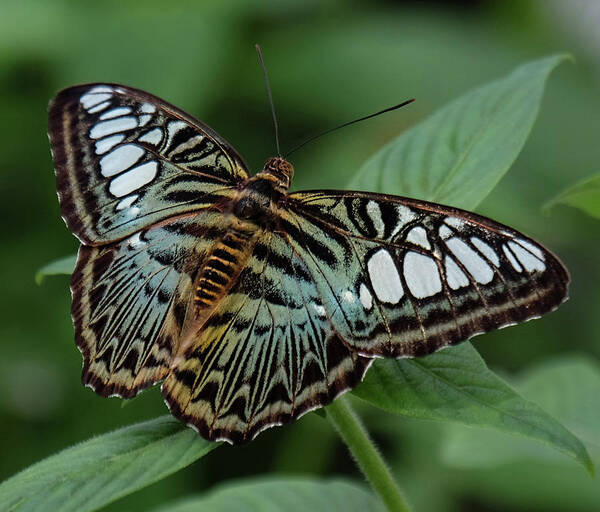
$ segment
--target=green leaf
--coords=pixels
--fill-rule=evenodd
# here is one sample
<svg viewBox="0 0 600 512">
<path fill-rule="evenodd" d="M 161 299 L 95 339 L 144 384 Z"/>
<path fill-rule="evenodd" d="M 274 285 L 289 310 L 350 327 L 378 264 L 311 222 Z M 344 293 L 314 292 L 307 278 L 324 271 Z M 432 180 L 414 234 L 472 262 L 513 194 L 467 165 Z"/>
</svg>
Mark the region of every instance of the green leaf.
<svg viewBox="0 0 600 512">
<path fill-rule="evenodd" d="M 578 356 L 558 359 L 544 363 L 526 374 L 517 381 L 517 387 L 525 397 L 532 399 L 568 427 L 573 432 L 598 452 L 600 447 L 600 370 L 597 362 Z M 511 462 L 528 460 L 533 461 L 551 462 L 556 465 L 562 463 L 546 450 L 526 440 L 517 440 L 488 431 L 467 429 L 454 426 L 448 430 L 447 441 L 444 445 L 444 459 L 453 466 L 470 468 L 493 467 Z"/>
<path fill-rule="evenodd" d="M 170 416 L 164 416 L 121 429 L 93 438 L 50 457 L 28 468 L 0 484 L 0 511 L 39 512 L 69 511 L 84 512 L 96 510 L 115 500 L 161 479 L 192 463 L 220 445 L 205 440 Z"/>
<path fill-rule="evenodd" d="M 476 496 L 484 502 L 496 504 L 501 509 L 584 512 L 597 509 L 600 502 L 600 487 L 596 479 L 587 478 L 582 470 L 545 447 L 526 439 L 517 439 L 497 432 L 465 428 L 458 425 L 449 425 L 442 441 L 442 459 L 461 483 L 459 492 Z M 585 441 L 594 462 L 600 464 L 600 368 L 596 360 L 579 356 L 564 356 L 546 362 L 527 372 L 515 382 L 518 389 L 527 397 L 535 400 Z"/>
<path fill-rule="evenodd" d="M 600 172 L 573 185 L 546 203 L 543 208 L 546 211 L 558 204 L 568 205 L 579 209 L 591 216 L 600 219 Z"/>
<path fill-rule="evenodd" d="M 339 510 L 346 512 L 380 511 L 384 510 L 378 499 L 361 485 L 345 480 L 338 479 L 330 480 L 319 480 L 307 478 L 280 478 L 263 478 L 247 479 L 223 485 L 205 496 L 185 499 L 173 504 L 158 508 L 153 512 L 195 512 L 199 511 L 240 512 L 262 511 L 275 512 L 327 512 Z"/>
<path fill-rule="evenodd" d="M 560 420 L 584 441 L 600 447 L 600 367 L 596 360 L 580 355 L 565 356 L 544 362 L 533 369 L 524 373 L 523 377 L 516 383 L 517 388 L 525 397 L 535 401 L 551 414 Z"/>
<path fill-rule="evenodd" d="M 408 196 L 472 210 L 494 187 L 516 159 L 528 136 L 538 112 L 547 77 L 552 70 L 567 57 L 563 55 L 556 55 L 528 63 L 519 67 L 506 77 L 474 90 L 452 102 L 415 127 L 407 131 L 378 152 L 366 162 L 349 184 L 349 188 L 375 191 Z"/>
<path fill-rule="evenodd" d="M 354 390 L 355 395 L 390 412 L 414 418 L 454 422 L 466 425 L 490 428 L 540 441 L 574 458 L 591 472 L 593 465 L 585 447 L 582 442 L 556 420 L 535 404 L 523 398 L 501 379 L 489 370 L 475 349 L 468 342 L 423 358 L 399 360 L 377 360 L 361 385 Z"/>
<path fill-rule="evenodd" d="M 40 285 L 46 276 L 65 274 L 69 275 L 73 272 L 77 259 L 77 255 L 70 255 L 51 262 L 45 265 L 36 272 L 35 279 L 36 283 Z"/>
<path fill-rule="evenodd" d="M 494 503 L 494 510 L 560 512 L 587 512 L 599 510 L 600 498 L 600 487 L 597 480 L 589 477 L 582 469 L 571 464 L 557 464 L 557 461 L 539 460 L 521 460 L 489 469 L 479 468 L 469 470 L 454 468 L 446 470 L 453 473 L 457 482 L 455 488 L 459 496 L 469 495 L 475 503 Z M 590 451 L 595 462 L 600 463 L 600 450 Z M 510 446 L 510 439 L 506 440 L 505 446 Z"/>
</svg>

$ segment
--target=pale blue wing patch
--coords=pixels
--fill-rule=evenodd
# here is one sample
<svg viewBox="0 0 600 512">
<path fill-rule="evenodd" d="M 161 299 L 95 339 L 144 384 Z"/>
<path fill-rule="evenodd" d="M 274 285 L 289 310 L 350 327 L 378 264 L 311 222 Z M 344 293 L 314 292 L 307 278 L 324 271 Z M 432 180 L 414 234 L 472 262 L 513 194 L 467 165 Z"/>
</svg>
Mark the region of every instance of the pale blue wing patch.
<svg viewBox="0 0 600 512">
<path fill-rule="evenodd" d="M 452 208 L 399 197 L 353 192 L 315 192 L 291 194 L 283 228 L 291 233 L 296 249 L 306 261 L 312 261 L 310 268 L 328 315 L 337 330 L 348 343 L 362 354 L 400 357 L 422 355 L 487 331 L 537 317 L 554 309 L 565 300 L 569 278 L 566 269 L 552 253 L 521 233 L 478 215 Z"/>
<path fill-rule="evenodd" d="M 267 427 L 289 422 L 307 412 L 329 403 L 339 394 L 355 386 L 362 378 L 371 360 L 360 357 L 346 346 L 329 321 L 316 284 L 306 263 L 283 236 L 265 233 L 257 241 L 252 255 L 235 286 L 219 305 L 191 348 L 163 385 L 163 393 L 172 413 L 187 423 L 194 425 L 204 437 L 215 440 L 222 439 L 232 442 L 248 441 Z"/>
<path fill-rule="evenodd" d="M 71 281 L 73 304 L 72 310 L 75 327 L 76 341 L 84 356 L 83 381 L 101 395 L 133 396 L 142 389 L 162 379 L 167 373 L 178 344 L 193 291 L 193 277 L 212 241 L 207 235 L 207 229 L 218 220 L 215 213 L 201 212 L 157 227 L 151 227 L 137 232 L 122 241 L 100 247 L 81 246 L 77 265 Z"/>
<path fill-rule="evenodd" d="M 235 151 L 209 127 L 165 102 L 147 93 L 123 86 L 106 84 L 92 84 L 63 90 L 51 104 L 49 118 L 49 130 L 57 176 L 57 187 L 63 216 L 68 226 L 81 241 L 89 245 L 98 245 L 120 239 L 161 220 L 182 213 L 205 208 L 230 199 L 236 184 L 248 177 L 244 164 Z"/>
</svg>

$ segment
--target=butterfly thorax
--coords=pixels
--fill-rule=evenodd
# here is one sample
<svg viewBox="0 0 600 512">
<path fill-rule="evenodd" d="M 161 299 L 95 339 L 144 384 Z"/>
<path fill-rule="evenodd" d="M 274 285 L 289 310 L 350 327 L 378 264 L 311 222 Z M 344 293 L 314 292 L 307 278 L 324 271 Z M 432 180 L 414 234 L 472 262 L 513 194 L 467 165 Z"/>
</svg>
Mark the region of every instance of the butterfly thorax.
<svg viewBox="0 0 600 512">
<path fill-rule="evenodd" d="M 274 157 L 267 160 L 262 171 L 245 181 L 240 188 L 240 192 L 234 203 L 233 212 L 238 219 L 255 223 L 264 227 L 268 224 L 273 212 L 280 198 L 287 193 L 293 174 L 293 166 L 282 157 Z"/>
</svg>

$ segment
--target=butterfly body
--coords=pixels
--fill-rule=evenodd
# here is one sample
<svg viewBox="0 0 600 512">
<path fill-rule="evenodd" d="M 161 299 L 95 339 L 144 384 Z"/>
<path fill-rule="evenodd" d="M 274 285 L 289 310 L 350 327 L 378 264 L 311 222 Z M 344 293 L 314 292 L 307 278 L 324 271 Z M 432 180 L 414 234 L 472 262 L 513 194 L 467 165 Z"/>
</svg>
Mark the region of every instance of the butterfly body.
<svg viewBox="0 0 600 512">
<path fill-rule="evenodd" d="M 117 84 L 88 84 L 63 90 L 50 106 L 49 123 L 60 205 L 66 224 L 82 243 L 71 284 L 76 342 L 84 357 L 82 382 L 103 396 L 129 397 L 162 380 L 162 393 L 172 413 L 211 440 L 246 442 L 268 427 L 285 423 L 332 401 L 339 394 L 358 384 L 375 357 L 413 357 L 428 354 L 484 332 L 541 316 L 565 301 L 569 278 L 566 269 L 552 253 L 521 233 L 484 217 L 450 207 L 389 195 L 335 190 L 288 193 L 294 169 L 283 157 L 270 158 L 260 172 L 250 177 L 239 154 L 212 129 L 177 108 L 148 93 Z"/>
<path fill-rule="evenodd" d="M 223 225 L 227 227 L 222 238 L 215 242 L 198 271 L 195 285 L 196 293 L 194 298 L 195 316 L 197 328 L 202 328 L 198 319 L 205 319 L 236 282 L 253 251 L 255 243 L 260 236 L 260 231 L 271 231 L 277 229 L 278 217 L 278 202 L 285 197 L 293 172 L 293 167 L 281 157 L 268 159 L 263 170 L 240 184 L 239 190 L 231 200 L 215 208 L 221 215 Z"/>
</svg>

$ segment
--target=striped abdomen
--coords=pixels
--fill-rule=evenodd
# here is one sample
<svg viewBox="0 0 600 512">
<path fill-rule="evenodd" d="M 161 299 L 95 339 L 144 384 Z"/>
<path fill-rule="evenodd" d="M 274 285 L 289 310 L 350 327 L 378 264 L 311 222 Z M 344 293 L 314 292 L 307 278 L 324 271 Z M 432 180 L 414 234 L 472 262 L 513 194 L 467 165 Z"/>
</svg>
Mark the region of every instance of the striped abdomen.
<svg viewBox="0 0 600 512">
<path fill-rule="evenodd" d="M 202 314 L 202 311 L 213 308 L 235 283 L 247 260 L 252 250 L 253 245 L 252 240 L 254 233 L 247 233 L 231 231 L 215 244 L 199 271 L 196 286 L 194 301 L 197 316 Z"/>
</svg>

